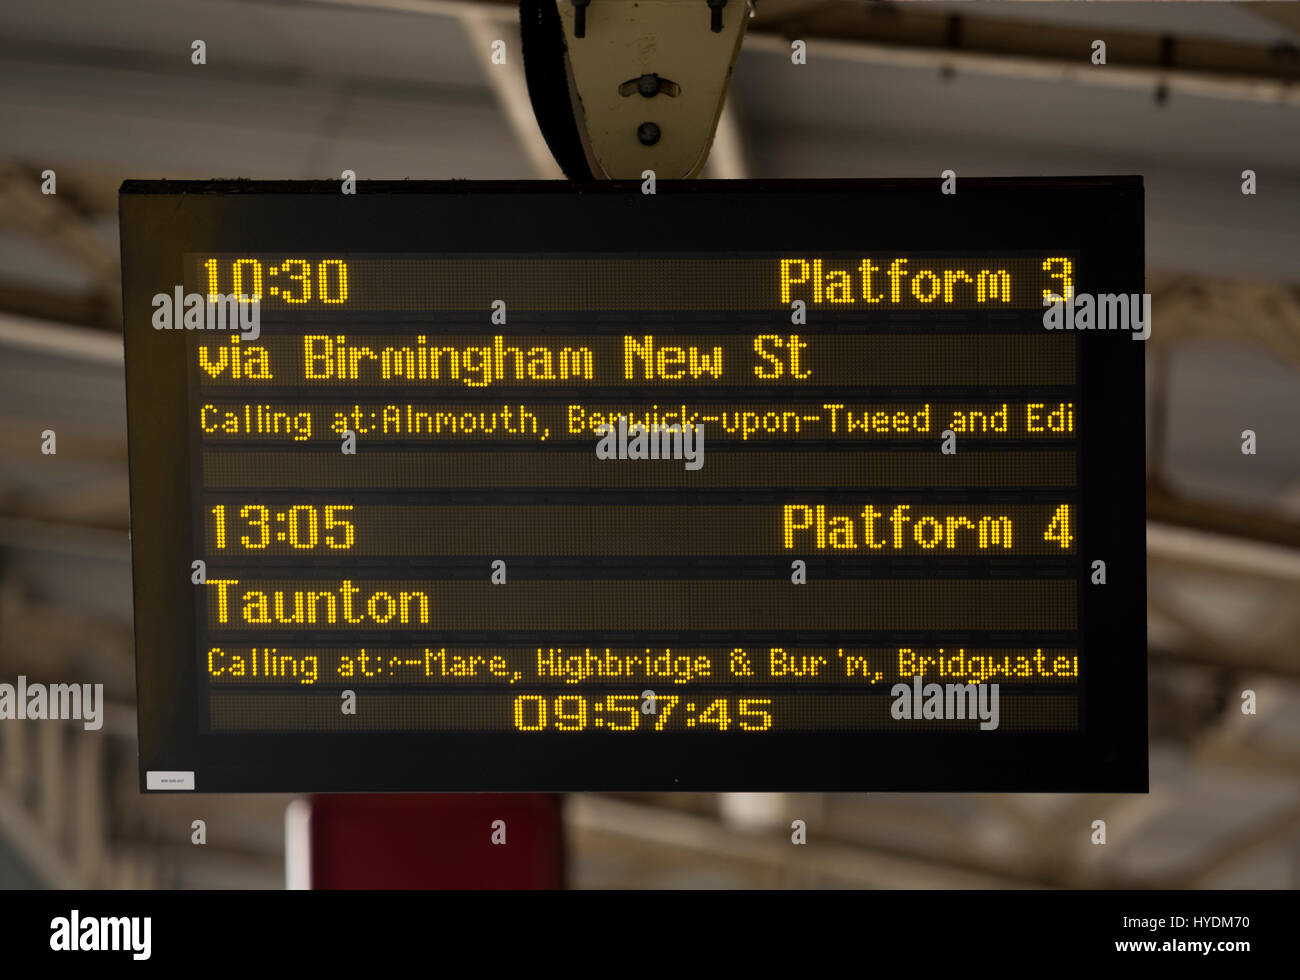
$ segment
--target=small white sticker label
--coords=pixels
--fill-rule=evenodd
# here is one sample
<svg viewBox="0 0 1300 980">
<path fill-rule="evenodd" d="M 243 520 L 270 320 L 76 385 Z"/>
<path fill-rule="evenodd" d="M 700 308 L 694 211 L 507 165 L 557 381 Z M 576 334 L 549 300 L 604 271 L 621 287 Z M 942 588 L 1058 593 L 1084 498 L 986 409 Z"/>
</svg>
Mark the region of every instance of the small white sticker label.
<svg viewBox="0 0 1300 980">
<path fill-rule="evenodd" d="M 193 791 L 195 787 L 195 773 L 191 771 L 146 771 L 146 789 L 151 790 L 188 790 Z"/>
</svg>

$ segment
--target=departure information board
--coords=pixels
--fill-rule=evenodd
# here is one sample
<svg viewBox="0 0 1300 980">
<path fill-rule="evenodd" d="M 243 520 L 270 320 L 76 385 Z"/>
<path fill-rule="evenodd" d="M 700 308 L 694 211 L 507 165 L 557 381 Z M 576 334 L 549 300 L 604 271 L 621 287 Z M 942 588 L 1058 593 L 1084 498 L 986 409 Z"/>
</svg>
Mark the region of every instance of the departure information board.
<svg viewBox="0 0 1300 980">
<path fill-rule="evenodd" d="M 1145 790 L 1144 345 L 1133 332 L 1070 319 L 1054 330 L 1044 314 L 1093 296 L 1139 305 L 1144 289 L 1141 178 L 966 180 L 950 195 L 935 181 L 661 182 L 653 195 L 637 184 L 399 183 L 127 182 L 121 205 L 142 789 L 210 791 L 569 790 Z"/>
</svg>

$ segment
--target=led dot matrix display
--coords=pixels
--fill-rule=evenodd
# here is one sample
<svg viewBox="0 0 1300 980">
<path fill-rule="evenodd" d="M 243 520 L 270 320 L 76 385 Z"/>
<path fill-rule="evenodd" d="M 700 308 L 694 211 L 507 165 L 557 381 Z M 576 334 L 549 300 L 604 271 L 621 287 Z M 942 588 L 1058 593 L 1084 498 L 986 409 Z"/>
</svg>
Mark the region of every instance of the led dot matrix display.
<svg viewBox="0 0 1300 980">
<path fill-rule="evenodd" d="M 329 183 L 127 183 L 121 201 L 143 786 L 149 770 L 193 772 L 198 791 L 709 789 L 1137 790 L 1146 783 L 1142 344 L 1122 332 L 1046 331 L 1045 304 L 1081 293 L 1142 293 L 1142 190 L 1139 178 L 967 181 L 953 198 L 927 181 L 662 183 L 653 197 L 631 185 L 362 183 L 353 197 Z"/>
</svg>

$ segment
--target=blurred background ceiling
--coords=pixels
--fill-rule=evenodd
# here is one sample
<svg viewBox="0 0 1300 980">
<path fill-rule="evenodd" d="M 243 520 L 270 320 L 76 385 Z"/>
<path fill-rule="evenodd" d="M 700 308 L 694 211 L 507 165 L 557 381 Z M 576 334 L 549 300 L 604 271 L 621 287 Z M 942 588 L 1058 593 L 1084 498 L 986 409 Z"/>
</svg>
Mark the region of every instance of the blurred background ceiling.
<svg viewBox="0 0 1300 980">
<path fill-rule="evenodd" d="M 896 177 L 1143 174 L 1146 182 L 1148 283 L 1157 317 L 1148 353 L 1151 794 L 1131 797 L 928 795 L 585 795 L 567 801 L 571 882 L 577 886 L 972 887 L 986 886 L 1295 887 L 1300 883 L 1300 177 L 1300 3 L 896 3 L 859 0 L 758 0 L 706 177 Z M 513 4 L 464 0 L 8 0 L 0 17 L 0 676 L 99 678 L 113 701 L 105 739 L 69 739 L 57 725 L 0 732 L 0 885 L 282 886 L 283 797 L 141 798 L 136 789 L 126 462 L 115 194 L 123 178 L 308 177 L 519 179 L 558 176 L 530 117 Z M 810 846 L 790 848 L 787 829 L 795 817 L 809 821 Z M 208 848 L 189 847 L 191 818 L 211 826 Z M 1237 707 L 1243 688 L 1258 692 L 1259 715 L 1244 718 Z M 1090 846 L 1088 825 L 1106 818 L 1110 844 Z M 58 431 L 58 456 L 39 454 L 40 431 Z M 790 64 L 791 39 L 807 41 L 807 65 Z M 1090 64 L 1092 40 L 1107 40 L 1108 65 Z M 41 171 L 56 171 L 58 196 L 40 194 Z M 506 39 L 507 65 L 489 64 L 489 45 Z M 1243 429 L 1257 432 L 1258 455 L 1240 454 Z M 1258 195 L 1240 193 L 1244 169 L 1257 172 Z M 190 64 L 193 40 L 206 41 L 207 65 Z"/>
</svg>

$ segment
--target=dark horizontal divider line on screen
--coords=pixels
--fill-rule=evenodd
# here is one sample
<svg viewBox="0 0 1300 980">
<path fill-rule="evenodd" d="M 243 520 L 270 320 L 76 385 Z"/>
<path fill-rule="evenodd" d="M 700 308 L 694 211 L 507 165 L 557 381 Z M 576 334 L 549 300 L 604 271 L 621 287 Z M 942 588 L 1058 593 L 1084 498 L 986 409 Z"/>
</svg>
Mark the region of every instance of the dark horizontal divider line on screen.
<svg viewBox="0 0 1300 980">
<path fill-rule="evenodd" d="M 444 507 L 506 505 L 523 507 L 544 506 L 579 509 L 586 506 L 616 508 L 644 506 L 659 509 L 675 506 L 725 507 L 784 506 L 797 494 L 799 502 L 839 507 L 862 507 L 867 503 L 892 507 L 896 503 L 907 503 L 914 507 L 960 505 L 998 507 L 1007 504 L 1076 504 L 1080 490 L 1077 486 L 1020 488 L 1008 487 L 973 491 L 934 489 L 898 491 L 893 488 L 873 489 L 867 484 L 862 490 L 839 487 L 765 488 L 761 489 L 715 488 L 692 490 L 635 487 L 585 492 L 576 489 L 528 488 L 495 491 L 462 489 L 393 492 L 376 489 L 341 489 L 298 491 L 253 488 L 209 490 L 204 493 L 202 510 L 210 516 L 214 507 L 224 505 L 231 514 L 239 514 L 246 505 L 266 506 L 284 514 L 293 507 L 352 507 L 356 508 L 421 505 Z M 282 553 L 312 557 L 312 552 L 289 548 Z M 906 501 L 890 500 L 889 493 L 908 492 Z M 250 553 L 245 548 L 226 547 L 230 553 Z M 326 556 L 333 551 L 320 546 L 316 551 Z"/>
<path fill-rule="evenodd" d="M 888 650 L 900 645 L 976 650 L 1029 647 L 1077 648 L 1082 634 L 1079 627 L 991 627 L 951 626 L 820 628 L 802 627 L 723 627 L 714 626 L 667 627 L 661 623 L 648 626 L 609 628 L 554 628 L 485 626 L 469 628 L 438 625 L 381 628 L 365 631 L 365 647 L 398 648 L 432 645 L 470 649 L 507 648 L 534 649 L 540 645 L 603 648 L 658 646 L 683 646 L 691 649 L 778 646 L 802 648 L 857 647 Z M 224 642 L 259 645 L 268 637 L 282 645 L 296 639 L 313 647 L 340 649 L 357 645 L 356 640 L 328 627 L 279 625 L 251 628 L 234 623 L 218 632 Z"/>
<path fill-rule="evenodd" d="M 294 507 L 376 507 L 425 505 L 436 508 L 509 504 L 522 507 L 545 506 L 579 509 L 586 506 L 617 508 L 644 506 L 657 509 L 679 506 L 729 507 L 782 506 L 790 502 L 791 494 L 798 494 L 802 503 L 863 507 L 867 503 L 892 507 L 897 502 L 914 506 L 999 506 L 1005 504 L 1075 503 L 1080 488 L 994 488 L 964 491 L 955 488 L 908 491 L 834 488 L 773 488 L 769 489 L 715 488 L 692 490 L 647 489 L 586 491 L 533 488 L 494 491 L 457 489 L 418 492 L 353 489 L 294 491 L 281 489 L 235 490 L 210 490 L 203 493 L 203 508 L 211 518 L 212 507 L 225 505 L 229 514 L 239 514 L 244 506 L 256 505 L 276 509 L 277 519 Z M 896 499 L 905 492 L 906 499 Z"/>
<path fill-rule="evenodd" d="M 994 314 L 909 312 L 848 314 L 824 310 L 815 311 L 807 324 L 792 324 L 786 311 L 747 312 L 741 317 L 686 311 L 652 314 L 561 314 L 511 310 L 509 324 L 495 325 L 487 323 L 488 309 L 449 313 L 398 313 L 383 317 L 375 311 L 328 313 L 318 310 L 286 315 L 286 310 L 270 310 L 260 313 L 260 335 L 298 339 L 307 335 L 335 331 L 362 338 L 394 335 L 456 336 L 476 331 L 508 338 L 616 336 L 646 327 L 668 336 L 698 339 L 704 336 L 748 336 L 758 332 L 797 332 L 802 336 L 950 336 L 978 334 L 982 336 L 1014 336 L 1044 332 L 1041 309 Z"/>
<path fill-rule="evenodd" d="M 223 693 L 336 694 L 355 685 L 363 686 L 369 694 L 416 693 L 432 695 L 449 692 L 472 694 L 492 694 L 530 692 L 537 688 L 555 696 L 567 693 L 589 695 L 595 691 L 628 694 L 635 685 L 638 698 L 649 684 L 657 696 L 715 691 L 730 694 L 820 695 L 842 693 L 849 687 L 861 693 L 880 694 L 882 686 L 911 681 L 911 677 L 892 676 L 881 681 L 845 680 L 839 683 L 791 681 L 783 683 L 769 679 L 750 683 L 722 680 L 712 677 L 685 684 L 677 684 L 643 676 L 626 679 L 604 678 L 589 683 L 569 684 L 562 681 L 531 678 L 511 684 L 508 680 L 490 683 L 480 681 L 464 682 L 448 679 L 410 681 L 372 680 L 360 676 L 342 679 L 319 680 L 309 684 L 283 680 L 260 682 L 208 677 L 209 693 L 219 691 Z M 998 683 L 1002 696 L 1049 694 L 1072 695 L 1080 693 L 1082 684 L 1057 682 L 1013 682 L 1000 677 L 983 681 L 945 676 L 923 677 L 923 683 Z"/>
<path fill-rule="evenodd" d="M 1077 577 L 1087 572 L 1086 556 L 1074 551 L 1058 554 L 1027 554 L 993 557 L 977 554 L 940 557 L 911 554 L 880 558 L 867 554 L 825 554 L 806 549 L 782 553 L 708 554 L 684 552 L 679 554 L 575 554 L 556 556 L 538 552 L 524 553 L 511 549 L 491 552 L 448 555 L 435 552 L 398 556 L 383 555 L 333 556 L 204 552 L 208 578 L 229 574 L 274 578 L 332 579 L 342 574 L 359 581 L 379 576 L 389 567 L 420 579 L 474 581 L 487 578 L 494 569 L 493 562 L 504 561 L 509 582 L 536 580 L 610 578 L 645 578 L 649 581 L 677 579 L 728 579 L 790 582 L 794 560 L 799 560 L 811 586 L 823 579 L 976 578 L 1000 579 Z"/>
<path fill-rule="evenodd" d="M 448 389 L 456 400 L 490 403 L 500 400 L 499 391 L 526 392 L 530 400 L 553 403 L 600 398 L 644 399 L 663 403 L 684 400 L 700 404 L 718 404 L 743 398 L 757 399 L 762 392 L 780 395 L 783 404 L 803 404 L 828 399 L 837 399 L 845 392 L 862 401 L 864 392 L 876 401 L 924 399 L 940 405 L 972 398 L 1024 399 L 1026 392 L 1052 392 L 1065 396 L 1081 391 L 1078 381 L 1048 382 L 1035 381 L 952 384 L 908 383 L 878 384 L 806 385 L 791 389 L 753 383 L 717 384 L 708 387 L 664 384 L 649 385 L 624 382 L 567 387 L 515 384 L 484 387 L 431 385 L 423 383 L 381 385 L 327 381 L 316 383 L 283 384 L 270 381 L 251 384 L 246 380 L 215 383 L 203 374 L 198 391 L 229 402 L 243 395 L 348 404 L 354 401 L 391 401 L 407 392 L 420 393 L 427 398 L 449 398 Z"/>
<path fill-rule="evenodd" d="M 247 396 L 253 400 L 271 399 L 351 403 L 355 401 L 389 401 L 418 394 L 424 398 L 467 400 L 487 403 L 504 398 L 555 402 L 604 399 L 639 398 L 662 402 L 684 399 L 698 403 L 761 397 L 762 392 L 792 404 L 845 399 L 927 398 L 934 402 L 954 402 L 966 397 L 1024 399 L 1026 392 L 1045 393 L 1044 398 L 1068 398 L 1082 390 L 1074 380 L 1041 381 L 1027 380 L 970 381 L 947 383 L 928 381 L 864 382 L 847 381 L 833 385 L 813 384 L 796 386 L 771 384 L 727 383 L 687 386 L 666 381 L 652 385 L 615 381 L 577 385 L 569 382 L 550 385 L 497 382 L 481 387 L 445 382 L 394 383 L 380 386 L 370 383 L 340 383 L 336 381 L 306 381 L 294 384 L 268 382 L 251 386 L 246 380 L 223 382 L 204 377 L 194 391 L 210 399 L 230 400 Z"/>
<path fill-rule="evenodd" d="M 409 559 L 409 565 L 388 556 L 368 556 L 371 560 L 349 559 L 346 563 L 284 560 L 276 564 L 208 558 L 207 579 L 237 574 L 271 581 L 270 572 L 293 572 L 292 578 L 307 581 L 338 579 L 341 569 L 349 580 L 364 582 L 388 569 L 409 567 L 420 572 L 422 580 L 475 583 L 488 578 L 492 560 L 507 561 L 508 583 L 601 579 L 643 579 L 647 581 L 701 580 L 776 581 L 790 586 L 791 561 L 802 560 L 811 574 L 806 588 L 814 589 L 819 578 L 833 580 L 890 580 L 924 578 L 939 580 L 982 579 L 1012 581 L 1027 578 L 1070 580 L 1081 574 L 1079 556 L 950 559 L 942 562 L 920 558 L 879 561 L 869 558 L 825 558 L 816 555 L 791 553 L 787 555 L 705 556 L 593 556 L 554 558 L 544 555 L 466 555 L 451 557 L 438 555 Z"/>
<path fill-rule="evenodd" d="M 264 500 L 288 504 L 304 497 L 322 504 L 347 503 L 354 495 L 364 497 L 365 505 L 396 504 L 470 505 L 487 501 L 526 504 L 544 503 L 559 506 L 581 506 L 588 503 L 622 506 L 629 502 L 629 490 L 638 492 L 634 501 L 656 506 L 701 503 L 724 506 L 734 500 L 748 504 L 783 504 L 792 492 L 827 503 L 903 502 L 945 504 L 968 500 L 974 503 L 1045 503 L 1062 497 L 1063 501 L 1081 490 L 1076 484 L 1058 486 L 1014 485 L 965 488 L 954 486 L 920 487 L 877 487 L 865 482 L 848 486 L 840 485 L 789 487 L 777 485 L 750 488 L 721 486 L 689 488 L 631 486 L 588 489 L 520 486 L 500 489 L 432 488 L 426 490 L 343 487 L 328 489 L 288 489 L 283 487 L 239 488 L 207 488 L 202 492 L 205 505 L 256 504 Z"/>
<path fill-rule="evenodd" d="M 931 438 L 888 439 L 882 438 L 867 439 L 859 437 L 857 443 L 846 439 L 770 439 L 759 446 L 759 438 L 712 438 L 705 427 L 706 451 L 727 454 L 729 459 L 743 459 L 757 450 L 780 459 L 780 454 L 810 454 L 844 455 L 865 452 L 907 452 L 915 454 L 939 455 L 940 433 Z M 441 442 L 431 442 L 426 439 L 407 439 L 405 446 L 394 442 L 369 442 L 362 433 L 356 440 L 356 453 L 347 455 L 361 455 L 366 450 L 379 455 L 397 455 L 400 451 L 439 452 L 525 452 L 533 460 L 545 455 L 547 450 L 565 452 L 571 459 L 588 458 L 599 459 L 594 450 L 599 438 L 548 439 L 544 442 L 510 442 L 499 439 L 445 439 Z M 958 465 L 964 451 L 967 456 L 979 452 L 995 458 L 1017 452 L 1073 451 L 1079 445 L 1075 438 L 1040 439 L 974 438 L 957 433 L 956 451 L 944 455 L 954 458 L 952 465 Z M 264 439 L 196 439 L 204 452 L 237 450 L 267 455 L 297 449 L 301 456 L 315 450 L 318 459 L 334 458 L 342 441 L 340 437 L 321 441 L 296 441 L 289 439 L 274 443 Z M 666 463 L 669 458 L 649 459 L 628 458 L 617 460 L 621 463 Z"/>
<path fill-rule="evenodd" d="M 859 443 L 829 439 L 773 440 L 757 448 L 780 459 L 780 453 L 842 455 L 858 453 L 903 453 L 936 455 L 941 440 L 937 436 L 929 439 L 864 439 Z M 422 440 L 411 440 L 404 446 L 389 444 L 368 447 L 363 435 L 357 442 L 357 455 L 367 448 L 381 456 L 405 450 L 417 450 L 422 453 L 457 452 L 526 452 L 536 458 L 552 447 L 548 443 L 513 443 L 500 440 L 452 441 L 431 444 Z M 957 450 L 950 454 L 953 466 L 961 465 L 960 459 L 975 453 L 996 457 L 1009 455 L 1013 451 L 1027 453 L 1060 451 L 1073 452 L 1078 446 L 1078 439 L 1018 439 L 962 437 L 959 433 Z M 330 450 L 323 451 L 319 443 L 296 444 L 292 439 L 275 445 L 263 440 L 201 440 L 203 453 L 236 449 L 268 455 L 293 449 L 300 450 L 300 456 L 314 451 L 318 458 L 332 458 L 340 452 L 333 444 L 341 443 L 341 439 L 329 439 Z M 755 454 L 752 444 L 758 440 L 722 439 L 715 451 L 733 460 Z M 564 440 L 563 451 L 573 458 L 595 457 L 595 436 L 588 440 Z M 626 459 L 619 462 L 667 462 L 663 459 Z M 708 451 L 715 452 L 711 439 Z"/>
<path fill-rule="evenodd" d="M 364 643 L 356 643 L 352 649 L 385 650 L 421 647 L 470 651 L 510 648 L 605 649 L 661 647 L 733 649 L 739 647 L 754 649 L 765 647 L 810 648 L 911 647 L 921 651 L 1000 648 L 1078 649 L 1081 658 L 1086 654 L 1080 646 L 1081 630 L 1038 629 L 1030 630 L 838 630 L 833 632 L 802 630 L 766 630 L 761 638 L 750 632 L 702 630 L 603 630 L 597 631 L 549 630 L 540 639 L 538 633 L 491 629 L 474 631 L 430 629 L 366 632 Z M 340 649 L 340 633 L 300 628 L 267 630 L 225 629 L 206 633 L 210 642 L 199 651 L 200 655 L 212 646 L 258 648 L 268 647 Z"/>
<path fill-rule="evenodd" d="M 842 487 L 918 489 L 953 487 L 1073 487 L 1077 480 L 1077 452 L 1043 445 L 1032 450 L 968 451 L 945 457 L 933 447 L 924 450 L 864 449 L 842 447 L 832 451 L 787 452 L 783 448 L 739 451 L 709 450 L 706 464 L 694 472 L 677 465 L 614 465 L 589 451 L 558 449 L 520 454 L 517 446 L 458 451 L 452 467 L 426 448 L 402 453 L 368 453 L 358 466 L 364 447 L 353 457 L 337 451 L 267 449 L 254 453 L 208 445 L 201 450 L 203 485 L 210 490 L 286 489 L 301 492 L 336 489 L 564 489 L 587 490 L 635 488 L 812 489 Z M 864 484 L 864 474 L 890 480 Z"/>
<path fill-rule="evenodd" d="M 593 455 L 598 436 L 552 436 L 540 441 L 523 437 L 490 440 L 432 436 L 424 438 L 390 439 L 364 433 L 357 438 L 357 453 L 426 451 L 443 452 L 506 452 L 518 450 L 541 452 L 555 446 L 571 451 L 578 447 Z M 721 452 L 733 447 L 751 447 L 765 451 L 832 451 L 851 447 L 873 448 L 896 447 L 901 450 L 936 452 L 943 430 L 927 439 L 848 436 L 842 440 L 766 438 L 752 436 L 744 440 L 738 436 L 718 435 L 702 425 L 708 452 Z M 252 453 L 302 448 L 319 450 L 326 446 L 337 448 L 342 439 L 331 432 L 303 440 L 283 436 L 255 439 L 238 439 L 205 434 L 200 438 L 204 448 L 236 449 Z M 1018 438 L 978 439 L 957 434 L 961 452 L 1031 451 L 1040 446 L 1055 448 L 1075 448 L 1079 443 L 1077 437 Z M 669 459 L 623 460 L 619 462 L 666 463 Z"/>
</svg>

